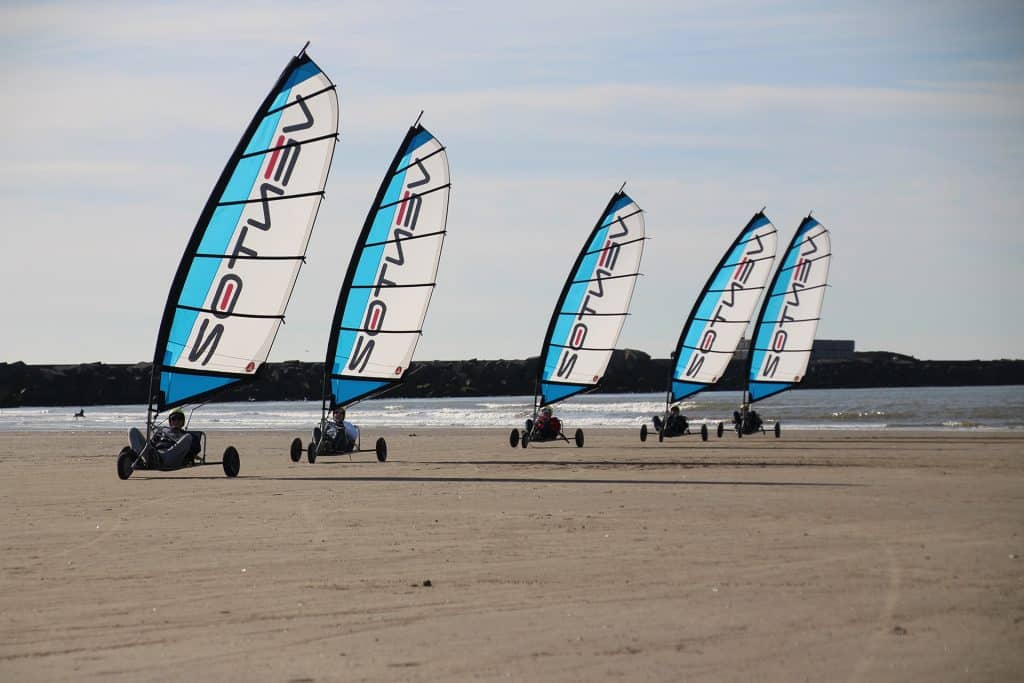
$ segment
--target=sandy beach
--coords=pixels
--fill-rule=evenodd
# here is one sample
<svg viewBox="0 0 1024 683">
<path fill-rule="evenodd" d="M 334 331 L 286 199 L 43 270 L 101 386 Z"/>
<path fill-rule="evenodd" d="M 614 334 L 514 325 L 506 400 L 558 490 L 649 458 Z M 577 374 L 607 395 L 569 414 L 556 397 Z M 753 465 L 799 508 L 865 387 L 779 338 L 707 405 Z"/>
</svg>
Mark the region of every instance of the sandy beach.
<svg viewBox="0 0 1024 683">
<path fill-rule="evenodd" d="M 0 680 L 243 680 L 804 681 L 1007 681 L 1024 679 L 1024 435 L 1010 433 L 812 432 L 701 441 L 697 438 L 641 444 L 634 430 L 589 430 L 586 448 L 540 445 L 512 450 L 504 430 L 385 430 L 390 459 L 381 465 L 371 454 L 292 464 L 286 452 L 294 432 L 213 432 L 208 439 L 212 454 L 233 443 L 241 453 L 241 475 L 232 481 L 217 466 L 117 479 L 114 456 L 125 441 L 121 433 L 0 433 Z"/>
</svg>

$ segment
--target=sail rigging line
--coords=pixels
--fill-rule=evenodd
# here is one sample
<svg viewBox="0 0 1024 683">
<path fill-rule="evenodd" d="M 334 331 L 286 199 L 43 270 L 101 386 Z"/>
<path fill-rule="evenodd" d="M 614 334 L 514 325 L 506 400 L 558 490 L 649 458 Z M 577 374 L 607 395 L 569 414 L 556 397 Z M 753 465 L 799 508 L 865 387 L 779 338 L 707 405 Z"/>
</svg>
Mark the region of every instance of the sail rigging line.
<svg viewBox="0 0 1024 683">
<path fill-rule="evenodd" d="M 448 189 L 450 188 L 450 183 L 424 192 L 419 192 L 411 193 L 407 196 L 392 202 L 384 204 L 382 204 L 380 208 L 382 209 L 409 203 L 413 201 L 438 191 Z M 402 170 L 406 170 L 411 167 L 408 167 Z M 395 173 L 399 173 L 403 171 L 398 171 Z"/>
<path fill-rule="evenodd" d="M 384 240 L 373 242 L 369 242 L 365 245 L 366 247 L 403 243 L 409 241 L 447 234 L 447 230 L 440 230 L 432 232 L 394 239 Z"/>
<path fill-rule="evenodd" d="M 329 79 L 304 51 L 289 61 L 245 128 L 204 205 L 173 277 L 157 336 L 148 397 L 147 426 L 163 409 L 206 400 L 229 385 L 254 378 L 264 364 L 283 321 L 321 202 L 337 138 L 338 110 L 336 90 Z M 299 131 L 309 131 L 309 140 L 290 139 L 275 152 L 268 142 Z M 267 313 L 236 313 L 236 306 L 258 306 L 265 301 Z M 251 258 L 244 257 L 294 252 L 291 245 L 303 255 Z M 299 199 L 282 205 L 271 214 L 268 207 L 279 199 Z M 263 218 L 248 211 L 253 204 L 263 205 Z M 204 377 L 204 381 L 190 381 L 188 377 Z M 275 168 L 274 155 L 282 162 Z"/>
</svg>

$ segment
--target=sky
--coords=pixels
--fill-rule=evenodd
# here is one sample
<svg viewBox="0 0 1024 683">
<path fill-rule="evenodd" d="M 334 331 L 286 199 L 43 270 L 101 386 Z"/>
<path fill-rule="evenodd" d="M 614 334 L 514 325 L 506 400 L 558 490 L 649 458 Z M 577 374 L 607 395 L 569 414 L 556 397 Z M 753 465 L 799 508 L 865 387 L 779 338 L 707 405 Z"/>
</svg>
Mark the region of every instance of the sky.
<svg viewBox="0 0 1024 683">
<path fill-rule="evenodd" d="M 307 258 L 269 360 L 322 361 L 338 291 L 356 238 L 395 149 L 422 109 L 424 125 L 447 146 L 452 177 L 448 232 L 435 291 L 416 356 L 420 360 L 523 358 L 538 355 L 552 309 L 573 261 L 609 198 L 622 185 L 646 213 L 647 244 L 631 310 L 618 345 L 667 358 L 711 268 L 751 216 L 763 206 L 786 244 L 808 211 L 831 231 L 833 256 L 818 338 L 855 340 L 858 351 L 886 350 L 934 360 L 1024 358 L 1024 306 L 1017 286 L 1024 261 L 1024 239 L 1014 225 L 1024 212 L 1024 3 L 980 0 L 915 2 L 606 2 L 601 0 L 488 2 L 16 2 L 0 1 L 0 121 L 9 133 L 0 166 L 0 362 L 59 363 L 150 361 L 168 289 L 196 219 L 244 128 L 289 59 L 309 41 L 308 53 L 338 86 L 341 110 L 340 139 Z"/>
</svg>

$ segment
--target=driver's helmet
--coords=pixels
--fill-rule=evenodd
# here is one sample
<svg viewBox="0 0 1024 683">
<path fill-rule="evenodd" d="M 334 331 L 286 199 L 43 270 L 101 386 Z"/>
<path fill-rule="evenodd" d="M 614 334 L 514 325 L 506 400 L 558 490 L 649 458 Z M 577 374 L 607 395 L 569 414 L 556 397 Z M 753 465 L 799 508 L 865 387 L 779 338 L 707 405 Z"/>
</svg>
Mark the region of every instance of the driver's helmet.
<svg viewBox="0 0 1024 683">
<path fill-rule="evenodd" d="M 541 409 L 542 414 L 543 414 L 547 416 L 551 416 L 553 413 L 552 409 L 549 407 L 545 407 Z"/>
<path fill-rule="evenodd" d="M 179 418 L 184 421 L 185 419 L 185 414 L 183 410 L 179 408 L 175 408 L 169 413 L 168 417 L 168 421 L 171 421 L 172 419 Z"/>
</svg>

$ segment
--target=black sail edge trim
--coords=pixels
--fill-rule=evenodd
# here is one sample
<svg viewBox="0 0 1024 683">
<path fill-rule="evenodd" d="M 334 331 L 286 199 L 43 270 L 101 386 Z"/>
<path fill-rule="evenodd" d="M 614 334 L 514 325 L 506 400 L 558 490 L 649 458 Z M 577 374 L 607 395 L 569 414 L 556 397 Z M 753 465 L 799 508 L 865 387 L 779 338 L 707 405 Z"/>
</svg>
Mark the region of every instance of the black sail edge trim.
<svg viewBox="0 0 1024 683">
<path fill-rule="evenodd" d="M 625 246 L 631 244 L 648 240 L 650 238 L 645 235 L 641 237 L 628 240 L 621 242 L 614 243 L 619 246 Z M 598 254 L 607 249 L 606 245 L 601 247 L 590 251 L 585 252 L 585 255 Z"/>
<path fill-rule="evenodd" d="M 446 229 L 420 234 L 415 234 L 411 236 L 400 239 L 380 241 L 372 243 L 368 242 L 365 247 L 377 246 L 403 242 L 446 234 L 447 230 Z"/>
<path fill-rule="evenodd" d="M 358 256 L 364 249 L 374 222 L 396 169 L 401 161 L 406 149 L 416 134 L 424 128 L 418 124 L 409 128 L 386 171 L 368 212 L 361 231 L 354 245 L 343 282 L 340 288 L 333 318 L 331 324 L 325 359 L 325 375 L 322 391 L 322 405 L 326 405 L 330 394 L 328 369 L 331 368 L 337 352 L 338 333 L 348 300 L 351 287 L 354 280 L 359 260 Z"/>
<path fill-rule="evenodd" d="M 450 188 L 451 184 L 450 181 L 435 188 L 432 188 L 422 192 L 417 192 L 412 196 L 423 197 L 444 189 Z M 377 212 L 378 212 L 386 208 L 389 208 L 410 201 L 412 197 L 408 198 L 405 198 L 385 204 L 378 205 Z"/>
<path fill-rule="evenodd" d="M 155 344 L 147 401 L 150 410 L 154 405 L 154 396 L 158 394 L 159 386 L 157 379 L 163 366 L 163 359 L 174 318 L 175 312 L 196 252 L 217 206 L 217 200 L 223 195 L 240 160 L 282 87 L 296 70 L 307 63 L 315 63 L 307 54 L 291 58 L 257 109 L 228 159 L 202 209 L 186 245 L 169 289 Z M 318 71 L 330 80 L 318 65 Z M 161 404 L 158 398 L 157 405 Z"/>
<path fill-rule="evenodd" d="M 323 197 L 326 192 L 322 190 L 313 192 L 292 194 L 290 195 L 281 195 L 274 197 L 265 197 L 242 200 L 236 200 L 218 203 L 217 207 L 231 206 L 235 205 L 282 201 L 291 199 L 315 197 Z"/>
<path fill-rule="evenodd" d="M 578 284 L 590 282 L 595 282 L 619 279 L 628 278 L 638 278 L 643 275 L 639 272 L 626 274 L 579 280 L 573 280 L 571 284 Z"/>
<path fill-rule="evenodd" d="M 248 153 L 242 155 L 241 159 L 245 159 L 257 156 L 263 156 L 270 153 L 296 146 L 301 147 L 305 145 L 326 140 L 335 139 L 337 134 L 333 133 L 302 140 L 294 140 L 289 144 L 280 145 Z"/>
<path fill-rule="evenodd" d="M 394 283 L 388 284 L 379 283 L 381 284 L 356 285 L 354 284 L 350 286 L 350 289 L 375 289 L 404 288 L 431 287 L 431 288 L 436 286 L 436 282 L 431 282 L 429 283 L 420 283 L 398 284 Z"/>
<path fill-rule="evenodd" d="M 284 314 L 271 315 L 265 314 L 250 314 L 233 312 L 226 314 L 222 312 L 212 309 L 190 306 L 181 304 L 177 304 L 175 308 L 181 310 L 187 310 L 214 315 L 218 320 L 226 320 L 234 317 L 239 318 L 262 319 L 275 319 L 284 320 Z"/>
</svg>

